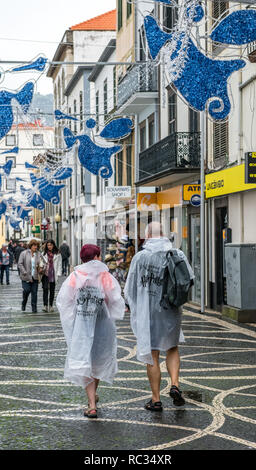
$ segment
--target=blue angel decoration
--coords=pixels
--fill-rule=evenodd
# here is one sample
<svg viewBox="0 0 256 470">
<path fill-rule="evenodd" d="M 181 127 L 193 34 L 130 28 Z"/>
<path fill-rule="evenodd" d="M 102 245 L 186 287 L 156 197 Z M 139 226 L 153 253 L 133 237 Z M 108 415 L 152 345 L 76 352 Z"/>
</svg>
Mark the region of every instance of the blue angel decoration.
<svg viewBox="0 0 256 470">
<path fill-rule="evenodd" d="M 67 120 L 71 120 L 78 121 L 78 119 L 74 117 L 67 114 L 65 114 L 59 110 L 55 110 L 54 115 L 55 113 L 55 119 L 58 120 L 62 120 L 66 119 Z"/>
<path fill-rule="evenodd" d="M 190 106 L 199 111 L 203 111 L 208 105 L 210 116 L 215 120 L 224 120 L 230 112 L 231 108 L 230 100 L 228 94 L 228 81 L 233 72 L 243 68 L 247 63 L 243 60 L 239 59 L 227 60 L 211 59 L 203 54 L 190 37 L 187 44 L 186 54 L 180 74 L 171 81 Z M 224 18 L 214 30 L 211 35 L 211 40 L 224 44 L 242 45 L 256 40 L 256 10 L 240 10 L 232 13 Z M 144 24 L 149 50 L 152 58 L 154 61 L 163 47 L 168 55 L 168 42 L 172 41 L 173 37 L 173 33 L 167 33 L 160 28 L 154 17 L 147 15 L 144 20 Z M 180 52 L 183 45 L 185 32 L 181 31 L 176 38 L 176 49 L 170 54 L 169 59 L 170 64 L 175 60 Z M 194 10 L 192 17 L 192 22 L 200 22 L 204 15 L 203 8 L 198 4 Z M 187 8 L 187 15 L 190 15 L 190 8 Z"/>
<path fill-rule="evenodd" d="M 7 205 L 5 201 L 3 199 L 1 203 L 0 201 L 0 219 L 2 215 L 6 213 L 7 207 Z"/>
<path fill-rule="evenodd" d="M 45 177 L 41 177 L 37 178 L 34 174 L 30 174 L 30 177 L 32 185 L 35 189 L 38 189 L 40 195 L 43 199 L 56 205 L 60 203 L 60 197 L 59 193 L 61 189 L 62 189 L 66 186 L 64 185 L 55 185 L 50 183 Z"/>
<path fill-rule="evenodd" d="M 26 201 L 25 207 L 32 207 L 39 210 L 44 210 L 45 206 L 44 201 L 40 195 L 35 192 L 34 188 L 27 189 L 23 186 L 21 184 L 20 188 L 21 194 L 25 196 L 27 203 Z"/>
<path fill-rule="evenodd" d="M 8 176 L 10 175 L 13 163 L 12 159 L 11 161 L 10 159 L 5 165 L 1 166 L 0 167 L 0 188 L 1 190 L 2 182 L 2 177 L 3 175 Z"/>
<path fill-rule="evenodd" d="M 122 145 L 114 145 L 111 147 L 97 145 L 88 134 L 75 136 L 68 128 L 64 128 L 64 138 L 68 149 L 72 148 L 77 141 L 79 144 L 78 153 L 78 157 L 82 166 L 95 175 L 98 175 L 105 179 L 111 177 L 113 173 L 113 170 L 110 162 L 111 156 L 121 151 L 122 149 Z M 122 118 L 117 118 L 107 124 L 100 134 L 103 143 L 105 143 L 103 139 L 114 142 L 127 137 L 131 133 L 133 124 L 130 119 Z M 97 122 L 93 119 L 89 119 L 86 123 L 87 129 L 93 129 Z"/>
<path fill-rule="evenodd" d="M 14 117 L 12 104 L 12 100 L 16 100 L 20 104 L 24 114 L 27 114 L 33 97 L 34 87 L 34 82 L 27 82 L 21 90 L 15 93 L 5 90 L 0 90 L 0 140 L 7 134 L 13 125 Z"/>
<path fill-rule="evenodd" d="M 46 66 L 47 60 L 47 58 L 40 56 L 35 60 L 25 65 L 20 66 L 12 69 L 11 71 L 13 72 L 17 72 L 35 70 L 41 72 L 43 72 Z"/>
</svg>

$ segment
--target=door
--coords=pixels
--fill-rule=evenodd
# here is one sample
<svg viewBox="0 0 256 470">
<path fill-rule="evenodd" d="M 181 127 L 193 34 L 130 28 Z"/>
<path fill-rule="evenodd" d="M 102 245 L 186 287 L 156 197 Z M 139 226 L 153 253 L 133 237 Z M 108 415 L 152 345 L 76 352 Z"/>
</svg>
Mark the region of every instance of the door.
<svg viewBox="0 0 256 470">
<path fill-rule="evenodd" d="M 200 304 L 201 300 L 201 282 L 200 259 L 200 215 L 191 215 L 191 263 L 193 271 L 194 271 L 195 277 L 194 285 L 192 289 L 192 301 Z"/>
<path fill-rule="evenodd" d="M 223 235 L 223 231 L 228 225 L 228 212 L 227 207 L 216 208 L 215 217 L 215 222 L 216 226 L 215 233 L 216 255 L 216 304 L 217 304 L 216 308 L 221 311 L 223 305 L 227 303 L 226 294 L 226 279 L 224 271 L 224 250 Z"/>
</svg>

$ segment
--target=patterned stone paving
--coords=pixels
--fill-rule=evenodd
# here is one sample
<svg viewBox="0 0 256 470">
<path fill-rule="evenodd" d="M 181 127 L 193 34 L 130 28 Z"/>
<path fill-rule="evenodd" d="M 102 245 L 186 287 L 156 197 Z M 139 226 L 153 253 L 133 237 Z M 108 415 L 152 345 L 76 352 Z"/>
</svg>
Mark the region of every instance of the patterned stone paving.
<svg viewBox="0 0 256 470">
<path fill-rule="evenodd" d="M 58 314 L 35 314 L 21 312 L 21 285 L 16 273 L 11 272 L 11 286 L 0 286 L 0 449 L 97 450 L 125 449 L 129 450 L 208 449 L 236 450 L 245 449 L 256 449 L 255 437 L 256 411 L 256 384 L 255 380 L 256 336 L 255 329 L 224 321 L 219 316 L 208 313 L 202 316 L 186 307 L 183 314 L 183 327 L 186 343 L 180 347 L 182 363 L 180 385 L 186 397 L 186 406 L 181 409 L 175 408 L 168 394 L 170 383 L 166 370 L 164 355 L 161 355 L 162 382 L 161 397 L 164 407 L 163 413 L 148 413 L 143 407 L 150 395 L 145 366 L 136 361 L 135 339 L 131 331 L 128 313 L 123 322 L 118 322 L 118 350 L 119 372 L 113 386 L 102 383 L 99 388 L 99 416 L 97 420 L 88 420 L 82 416 L 86 402 L 84 391 L 62 379 L 66 348 Z M 42 290 L 40 285 L 39 290 L 39 313 L 42 306 Z"/>
</svg>

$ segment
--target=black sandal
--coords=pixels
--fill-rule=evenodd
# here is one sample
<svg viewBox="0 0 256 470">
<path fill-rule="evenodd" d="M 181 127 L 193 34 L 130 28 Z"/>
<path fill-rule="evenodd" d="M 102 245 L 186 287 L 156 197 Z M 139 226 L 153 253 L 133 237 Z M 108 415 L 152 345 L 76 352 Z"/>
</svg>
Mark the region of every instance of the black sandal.
<svg viewBox="0 0 256 470">
<path fill-rule="evenodd" d="M 162 409 L 162 403 L 161 401 L 155 402 L 152 401 L 152 399 L 147 403 L 145 404 L 145 408 L 146 410 L 155 411 L 162 411 L 163 407 Z"/>
<path fill-rule="evenodd" d="M 181 406 L 185 405 L 185 401 L 183 397 L 182 396 L 182 392 L 178 387 L 174 386 L 172 386 L 169 393 L 171 398 L 173 398 L 173 404 L 176 406 Z"/>
</svg>

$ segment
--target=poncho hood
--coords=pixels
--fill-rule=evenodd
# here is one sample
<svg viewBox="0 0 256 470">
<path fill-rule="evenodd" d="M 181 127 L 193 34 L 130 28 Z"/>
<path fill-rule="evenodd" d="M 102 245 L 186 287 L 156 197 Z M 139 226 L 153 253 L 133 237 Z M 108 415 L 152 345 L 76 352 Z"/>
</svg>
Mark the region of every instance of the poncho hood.
<svg viewBox="0 0 256 470">
<path fill-rule="evenodd" d="M 160 237 L 162 238 L 151 238 L 145 241 L 144 246 L 143 244 L 143 249 L 153 252 L 167 251 L 172 249 L 172 244 L 169 239 L 165 237 Z"/>
</svg>

